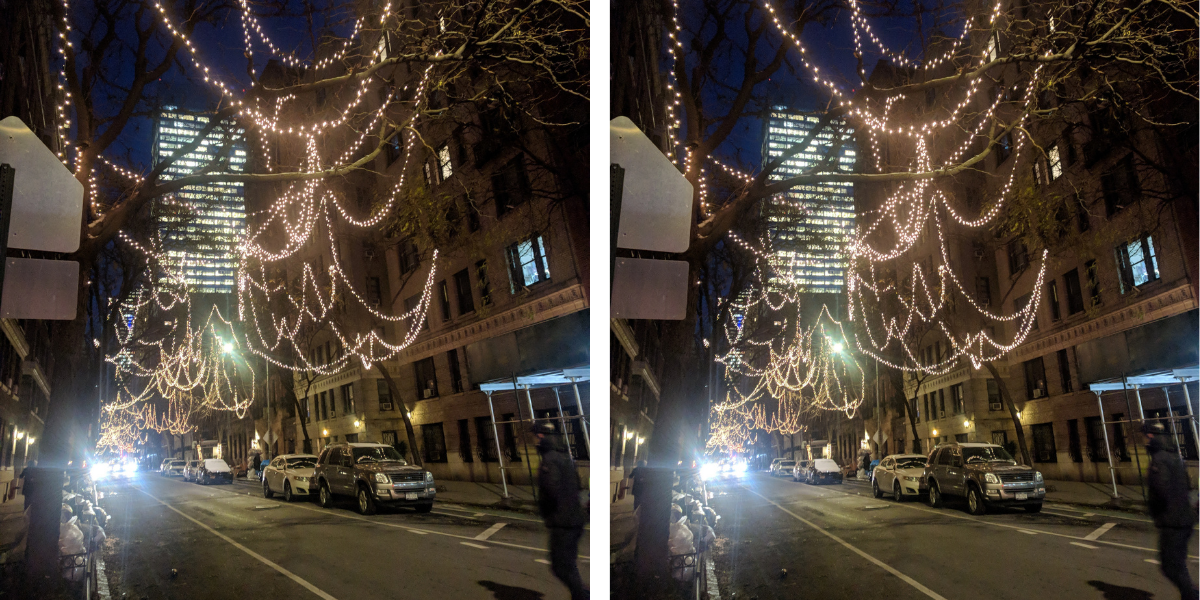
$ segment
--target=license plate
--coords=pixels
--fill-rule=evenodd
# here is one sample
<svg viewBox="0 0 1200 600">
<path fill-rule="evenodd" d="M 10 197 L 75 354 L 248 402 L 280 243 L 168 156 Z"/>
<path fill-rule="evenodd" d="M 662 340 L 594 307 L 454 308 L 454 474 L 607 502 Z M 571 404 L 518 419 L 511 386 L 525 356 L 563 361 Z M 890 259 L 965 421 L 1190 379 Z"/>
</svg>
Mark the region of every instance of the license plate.
<svg viewBox="0 0 1200 600">
<path fill-rule="evenodd" d="M 405 494 L 405 499 L 408 500 L 416 500 L 419 494 L 415 493 L 411 493 L 411 492 Z"/>
<path fill-rule="evenodd" d="M 1027 493 L 1016 493 L 1016 499 L 1019 500 L 1025 500 L 1029 497 Z"/>
</svg>

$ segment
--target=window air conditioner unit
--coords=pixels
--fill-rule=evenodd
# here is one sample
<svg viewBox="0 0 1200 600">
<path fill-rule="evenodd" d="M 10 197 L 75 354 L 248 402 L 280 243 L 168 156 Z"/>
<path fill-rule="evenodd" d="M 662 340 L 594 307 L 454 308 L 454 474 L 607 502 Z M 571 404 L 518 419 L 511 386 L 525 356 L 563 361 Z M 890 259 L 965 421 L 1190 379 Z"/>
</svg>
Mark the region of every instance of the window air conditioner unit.
<svg viewBox="0 0 1200 600">
<path fill-rule="evenodd" d="M 990 403 L 989 405 L 989 409 L 993 411 L 998 411 L 1002 410 L 1002 404 L 1000 403 Z"/>
<path fill-rule="evenodd" d="M 392 403 L 380 403 L 379 406 L 380 410 L 388 411 L 392 410 L 393 406 Z"/>
<path fill-rule="evenodd" d="M 1041 398 L 1044 396 L 1044 392 L 1040 389 L 1034 389 L 1033 392 L 1033 398 L 1036 399 Z"/>
<path fill-rule="evenodd" d="M 426 399 L 433 397 L 433 390 L 428 388 L 423 390 L 423 397 Z"/>
</svg>

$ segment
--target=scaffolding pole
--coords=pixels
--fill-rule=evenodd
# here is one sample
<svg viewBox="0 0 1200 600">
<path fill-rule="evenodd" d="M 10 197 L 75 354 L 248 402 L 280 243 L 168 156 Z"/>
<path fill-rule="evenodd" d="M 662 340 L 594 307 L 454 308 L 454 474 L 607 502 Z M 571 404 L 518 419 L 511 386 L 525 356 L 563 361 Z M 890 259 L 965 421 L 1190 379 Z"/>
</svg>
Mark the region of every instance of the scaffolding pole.
<svg viewBox="0 0 1200 600">
<path fill-rule="evenodd" d="M 1115 478 L 1115 468 L 1113 464 L 1113 458 L 1107 431 L 1107 426 L 1104 415 L 1104 411 L 1101 397 L 1102 391 L 1095 391 L 1099 407 L 1101 423 L 1101 427 L 1104 439 L 1106 454 L 1110 469 L 1110 477 L 1113 489 L 1112 496 L 1115 499 L 1119 498 L 1119 495 Z"/>
<path fill-rule="evenodd" d="M 494 440 L 496 447 L 500 474 L 502 482 L 503 498 L 508 499 L 509 495 L 507 488 L 505 469 L 503 461 L 503 453 L 500 444 L 493 403 L 491 390 L 485 392 L 487 396 L 492 425 Z"/>
<path fill-rule="evenodd" d="M 520 435 L 525 452 L 525 461 L 529 476 L 531 488 L 536 502 L 538 500 L 537 493 L 537 480 L 534 478 L 528 444 L 528 435 L 522 431 L 518 431 L 516 435 Z M 520 396 L 517 377 L 515 373 L 512 376 L 513 388 L 516 398 L 518 423 L 520 424 L 519 430 L 524 429 L 523 416 L 520 404 Z M 535 422 L 532 410 L 532 404 L 530 399 L 531 423 Z M 527 399 L 529 396 L 529 387 L 526 385 L 526 391 Z"/>
<path fill-rule="evenodd" d="M 564 441 L 567 433 L 566 422 L 564 418 L 563 407 L 562 407 L 560 395 L 557 385 L 554 389 L 558 410 L 559 420 L 562 435 L 564 436 Z M 567 447 L 568 455 L 573 459 L 575 458 L 570 445 L 568 442 Z"/>
<path fill-rule="evenodd" d="M 1197 435 L 1197 428 L 1195 416 L 1190 401 L 1190 396 L 1186 384 L 1186 379 L 1183 377 L 1178 377 L 1179 380 L 1183 389 L 1185 400 L 1185 404 L 1187 411 L 1189 425 L 1193 433 L 1193 441 L 1197 444 L 1198 457 L 1200 457 L 1200 436 Z"/>
<path fill-rule="evenodd" d="M 579 409 L 581 426 L 585 441 L 589 451 L 589 459 L 590 457 L 590 438 L 587 423 L 587 418 L 582 403 L 577 384 L 577 378 L 571 376 L 570 378 L 577 403 Z"/>
</svg>

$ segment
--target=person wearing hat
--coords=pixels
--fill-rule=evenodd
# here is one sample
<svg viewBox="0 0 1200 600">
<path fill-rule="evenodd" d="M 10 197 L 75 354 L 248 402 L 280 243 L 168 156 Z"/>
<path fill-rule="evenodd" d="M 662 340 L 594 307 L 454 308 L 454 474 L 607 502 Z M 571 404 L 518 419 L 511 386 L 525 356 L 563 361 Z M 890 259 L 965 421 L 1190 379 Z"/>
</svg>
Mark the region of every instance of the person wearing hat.
<svg viewBox="0 0 1200 600">
<path fill-rule="evenodd" d="M 587 519 L 580 501 L 581 484 L 573 460 L 565 451 L 553 424 L 543 422 L 533 424 L 531 431 L 538 438 L 537 449 L 541 459 L 538 474 L 538 500 L 540 513 L 550 533 L 550 554 L 552 571 L 569 589 L 573 600 L 583 600 L 588 597 L 577 565 L 578 545 Z"/>
<path fill-rule="evenodd" d="M 1143 431 L 1148 440 L 1147 448 L 1151 458 L 1147 483 L 1148 491 L 1147 502 L 1150 513 L 1159 532 L 1160 561 L 1162 573 L 1181 591 L 1181 599 L 1196 600 L 1200 592 L 1192 581 L 1187 567 L 1187 552 L 1193 526 L 1197 523 L 1197 510 L 1189 499 L 1189 482 L 1185 465 L 1168 437 L 1164 426 L 1157 421 L 1144 424 Z"/>
</svg>

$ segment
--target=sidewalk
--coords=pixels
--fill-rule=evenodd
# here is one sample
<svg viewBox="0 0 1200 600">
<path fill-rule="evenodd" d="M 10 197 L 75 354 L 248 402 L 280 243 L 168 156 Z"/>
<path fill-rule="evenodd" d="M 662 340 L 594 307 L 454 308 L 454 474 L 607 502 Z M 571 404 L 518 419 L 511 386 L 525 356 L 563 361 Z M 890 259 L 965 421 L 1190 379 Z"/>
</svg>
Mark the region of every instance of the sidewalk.
<svg viewBox="0 0 1200 600">
<path fill-rule="evenodd" d="M 24 503 L 24 496 L 18 492 L 15 497 L 0 504 L 0 564 L 7 563 L 14 559 L 23 561 L 25 536 L 27 529 L 27 522 L 23 511 Z"/>
<path fill-rule="evenodd" d="M 637 521 L 634 514 L 632 494 L 627 494 L 624 498 L 610 505 L 610 552 L 614 556 L 628 551 L 633 545 L 637 528 Z"/>
<path fill-rule="evenodd" d="M 1148 508 L 1140 486 L 1116 485 L 1119 498 L 1112 498 L 1113 486 L 1110 484 L 1054 480 L 1045 480 L 1047 492 L 1045 500 L 1049 502 L 1108 508 L 1145 513 Z"/>
</svg>

